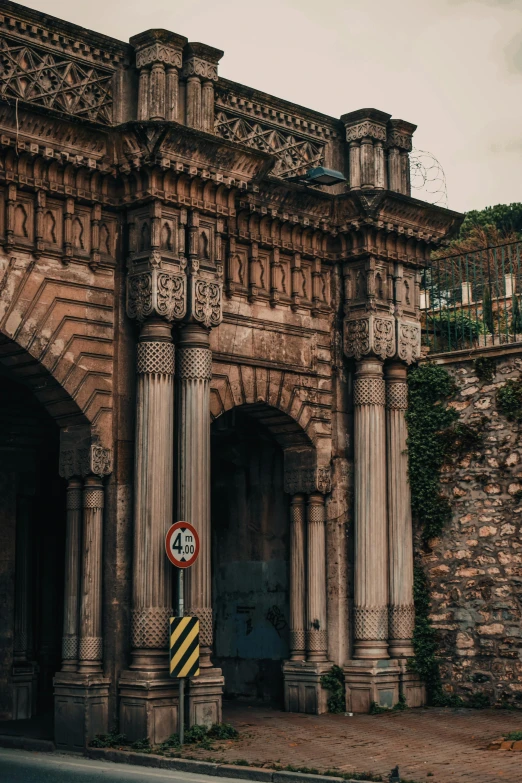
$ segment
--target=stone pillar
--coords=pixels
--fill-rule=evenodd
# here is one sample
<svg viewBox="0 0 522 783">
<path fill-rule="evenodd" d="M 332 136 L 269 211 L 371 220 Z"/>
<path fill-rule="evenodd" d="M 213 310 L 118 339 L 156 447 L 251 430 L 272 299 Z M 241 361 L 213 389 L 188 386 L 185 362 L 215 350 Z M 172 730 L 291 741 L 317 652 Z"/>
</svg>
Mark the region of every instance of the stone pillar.
<svg viewBox="0 0 522 783">
<path fill-rule="evenodd" d="M 409 196 L 411 192 L 409 165 L 410 167 L 409 154 L 412 149 L 412 137 L 417 126 L 402 120 L 389 120 L 387 129 L 388 167 L 389 189 Z"/>
<path fill-rule="evenodd" d="M 326 596 L 326 539 L 324 497 L 319 493 L 314 493 L 309 496 L 307 508 L 307 547 L 308 557 L 307 580 L 307 623 L 306 638 L 307 660 L 311 662 L 323 662 L 327 660 L 327 629 Z"/>
<path fill-rule="evenodd" d="M 183 73 L 187 81 L 186 94 L 186 124 L 190 127 L 201 129 L 209 133 L 214 133 L 214 84 L 218 79 L 218 64 L 224 52 L 200 43 L 191 43 L 184 49 L 184 56 Z"/>
<path fill-rule="evenodd" d="M 137 349 L 137 391 L 134 492 L 135 496 L 134 550 L 133 555 L 132 669 L 147 671 L 167 671 L 169 617 L 172 613 L 172 570 L 164 552 L 164 537 L 173 520 L 174 364 L 174 348 L 170 325 L 159 319 L 152 319 L 144 324 Z"/>
<path fill-rule="evenodd" d="M 32 581 L 31 548 L 31 520 L 33 497 L 27 494 L 19 494 L 17 498 L 16 517 L 15 578 L 14 595 L 14 632 L 12 682 L 13 703 L 12 718 L 17 720 L 30 718 L 34 711 L 36 696 L 36 680 L 37 666 L 32 659 L 32 626 L 31 607 L 32 603 L 31 588 Z"/>
<path fill-rule="evenodd" d="M 197 323 L 187 323 L 181 327 L 177 348 L 176 372 L 178 388 L 178 431 L 177 444 L 178 466 L 178 518 L 194 525 L 200 537 L 200 554 L 193 566 L 185 571 L 185 615 L 198 616 L 200 623 L 200 676 L 192 679 L 189 688 L 189 724 L 210 725 L 221 720 L 221 699 L 223 680 L 220 670 L 212 667 L 211 657 L 213 638 L 211 583 L 210 459 L 210 382 L 212 375 L 212 355 L 209 342 L 209 329 Z"/>
<path fill-rule="evenodd" d="M 305 579 L 306 572 L 305 529 L 305 496 L 299 493 L 293 496 L 291 503 L 290 538 L 290 661 L 305 661 L 306 653 L 305 629 L 306 621 L 306 613 L 305 598 L 306 594 Z"/>
<path fill-rule="evenodd" d="M 355 474 L 355 584 L 354 588 L 355 640 L 354 658 L 388 658 L 387 644 L 388 632 L 387 614 L 388 596 L 388 567 L 386 497 L 386 452 L 384 407 L 385 403 L 385 389 L 383 377 L 382 363 L 378 358 L 369 357 L 358 361 L 354 387 Z"/>
<path fill-rule="evenodd" d="M 103 664 L 102 609 L 102 550 L 104 494 L 102 479 L 98 476 L 90 475 L 85 479 L 83 494 L 83 530 L 81 594 L 80 599 L 80 628 L 78 672 L 82 674 L 97 674 L 102 672 Z"/>
<path fill-rule="evenodd" d="M 178 720 L 177 684 L 168 677 L 168 636 L 169 618 L 172 614 L 172 568 L 165 555 L 164 542 L 166 532 L 173 521 L 174 441 L 174 348 L 170 324 L 159 318 L 150 318 L 142 327 L 137 350 L 137 376 L 134 505 L 133 598 L 132 623 L 132 660 L 129 671 L 123 674 L 120 681 L 120 730 L 132 739 L 148 736 L 152 742 L 161 742 L 177 730 Z"/>
<path fill-rule="evenodd" d="M 414 618 L 413 593 L 413 547 L 410 493 L 406 447 L 407 431 L 405 416 L 407 401 L 406 366 L 395 361 L 386 368 L 386 418 L 387 434 L 389 530 L 389 560 L 390 566 L 389 583 L 390 587 L 389 600 L 389 650 L 392 657 L 412 657 L 414 653 L 412 645 Z"/>
<path fill-rule="evenodd" d="M 72 427 L 63 431 L 61 435 L 60 474 L 68 479 L 67 500 L 66 559 L 64 597 L 64 629 L 62 641 L 63 657 L 62 670 L 54 677 L 55 709 L 55 742 L 59 749 L 82 750 L 96 734 L 108 732 L 108 705 L 110 678 L 103 675 L 103 628 L 102 619 L 103 573 L 103 528 L 104 496 L 103 477 L 111 472 L 111 451 L 93 441 L 89 431 Z M 83 488 L 79 475 L 85 476 Z"/>
<path fill-rule="evenodd" d="M 66 529 L 65 562 L 64 599 L 64 616 L 62 646 L 62 671 L 76 672 L 78 662 L 79 632 L 80 565 L 80 545 L 82 529 L 82 483 L 79 478 L 74 477 L 68 480 L 67 493 L 67 512 Z"/>
<path fill-rule="evenodd" d="M 384 176 L 384 156 L 383 145 L 386 141 L 387 135 L 386 125 L 390 118 L 389 114 L 373 109 L 361 109 L 344 115 L 340 118 L 346 128 L 346 141 L 349 146 L 349 172 L 351 190 L 366 189 L 381 189 L 385 187 Z"/>
<path fill-rule="evenodd" d="M 407 660 L 415 655 L 412 642 L 415 614 L 413 599 L 413 541 L 411 507 L 411 497 L 408 475 L 406 410 L 408 405 L 407 368 L 402 362 L 392 362 L 386 368 L 386 406 L 387 452 L 388 514 L 389 526 L 389 648 L 390 656 L 399 660 L 400 672 L 400 691 L 407 704 L 412 707 L 422 706 L 425 702 L 425 687 L 415 672 L 408 669 Z"/>
<path fill-rule="evenodd" d="M 357 361 L 354 388 L 354 449 L 355 531 L 354 636 L 355 642 L 352 660 L 345 667 L 347 710 L 354 712 L 368 712 L 372 703 L 392 707 L 398 700 L 398 664 L 394 661 L 388 662 L 388 550 L 386 474 L 385 385 L 383 377 L 383 361 L 373 356 L 367 356 Z"/>
<path fill-rule="evenodd" d="M 187 42 L 186 38 L 171 32 L 160 29 L 152 29 L 131 38 L 130 42 L 136 51 L 136 67 L 139 72 L 139 85 L 137 115 L 139 121 L 177 121 L 179 112 L 178 101 L 178 72 L 182 64 L 182 51 Z"/>
</svg>

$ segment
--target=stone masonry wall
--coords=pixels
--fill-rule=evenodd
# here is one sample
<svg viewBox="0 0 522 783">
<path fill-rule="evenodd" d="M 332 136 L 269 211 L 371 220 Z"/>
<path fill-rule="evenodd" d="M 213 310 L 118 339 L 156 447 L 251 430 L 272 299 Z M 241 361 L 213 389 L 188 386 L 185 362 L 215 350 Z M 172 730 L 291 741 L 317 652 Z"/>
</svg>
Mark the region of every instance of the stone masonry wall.
<svg viewBox="0 0 522 783">
<path fill-rule="evenodd" d="M 456 382 L 458 389 L 450 403 L 459 413 L 460 421 L 473 427 L 480 434 L 480 443 L 469 453 L 458 452 L 442 472 L 443 489 L 451 501 L 454 516 L 441 537 L 431 542 L 432 550 L 422 556 L 431 582 L 432 602 L 431 618 L 440 638 L 441 673 L 445 690 L 479 706 L 486 705 L 485 697 L 493 704 L 511 704 L 522 707 L 522 425 L 510 422 L 497 410 L 496 398 L 498 390 L 509 378 L 518 379 L 522 376 L 522 352 L 494 357 L 496 371 L 492 382 L 481 381 L 477 376 L 473 359 L 454 361 L 448 356 L 441 360 Z"/>
</svg>

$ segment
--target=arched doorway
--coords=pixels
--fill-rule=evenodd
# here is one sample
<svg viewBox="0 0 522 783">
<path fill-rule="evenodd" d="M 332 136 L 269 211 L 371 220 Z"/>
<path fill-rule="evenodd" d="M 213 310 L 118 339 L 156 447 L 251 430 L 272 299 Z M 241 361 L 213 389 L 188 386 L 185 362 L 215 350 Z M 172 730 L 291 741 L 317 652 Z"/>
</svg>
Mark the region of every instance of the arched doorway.
<svg viewBox="0 0 522 783">
<path fill-rule="evenodd" d="M 289 497 L 283 490 L 283 450 L 268 429 L 249 414 L 247 407 L 236 407 L 223 414 L 212 425 L 212 584 L 214 623 L 214 663 L 223 670 L 225 681 L 225 697 L 272 703 L 283 706 L 283 685 L 282 662 L 289 657 Z"/>
<path fill-rule="evenodd" d="M 58 475 L 59 449 L 59 428 L 44 407 L 27 387 L 13 379 L 12 375 L 2 369 L 0 376 L 0 699 L 0 721 L 22 721 L 38 716 L 49 725 L 48 733 L 52 736 L 52 720 L 48 720 L 53 711 L 53 675 L 60 669 L 63 601 L 65 529 L 65 482 Z"/>
</svg>

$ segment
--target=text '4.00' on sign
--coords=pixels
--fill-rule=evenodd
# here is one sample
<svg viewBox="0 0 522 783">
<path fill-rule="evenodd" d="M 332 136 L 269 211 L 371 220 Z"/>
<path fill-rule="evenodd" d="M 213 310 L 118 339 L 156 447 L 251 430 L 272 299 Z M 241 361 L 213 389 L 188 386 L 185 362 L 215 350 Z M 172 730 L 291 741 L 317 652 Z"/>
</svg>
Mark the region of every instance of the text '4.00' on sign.
<svg viewBox="0 0 522 783">
<path fill-rule="evenodd" d="M 196 560 L 199 554 L 200 543 L 198 534 L 195 528 L 189 522 L 180 521 L 171 526 L 166 535 L 165 543 L 167 556 L 172 564 L 180 568 L 186 568 L 191 566 Z"/>
</svg>

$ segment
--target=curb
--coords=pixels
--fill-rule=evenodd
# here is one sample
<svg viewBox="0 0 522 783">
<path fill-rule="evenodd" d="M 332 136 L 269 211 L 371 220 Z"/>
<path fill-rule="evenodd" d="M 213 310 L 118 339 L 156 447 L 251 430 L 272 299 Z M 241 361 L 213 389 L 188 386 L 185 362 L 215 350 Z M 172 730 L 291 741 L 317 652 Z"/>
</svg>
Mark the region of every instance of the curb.
<svg viewBox="0 0 522 783">
<path fill-rule="evenodd" d="M 232 778 L 270 783 L 364 783 L 364 781 L 348 780 L 338 777 L 274 770 L 238 765 L 224 764 L 179 758 L 169 759 L 153 754 L 145 754 L 107 749 L 86 748 L 84 755 L 93 760 L 103 760 L 116 763 L 120 763 L 203 774 L 211 776 Z"/>
<path fill-rule="evenodd" d="M 0 747 L 7 748 L 41 752 L 54 752 L 56 748 L 52 741 L 13 735 L 0 735 Z"/>
</svg>

